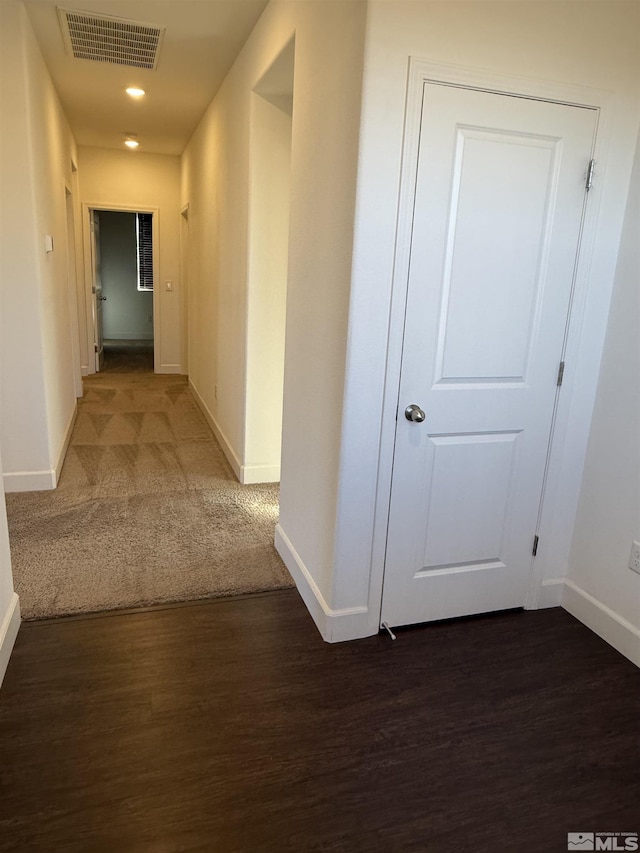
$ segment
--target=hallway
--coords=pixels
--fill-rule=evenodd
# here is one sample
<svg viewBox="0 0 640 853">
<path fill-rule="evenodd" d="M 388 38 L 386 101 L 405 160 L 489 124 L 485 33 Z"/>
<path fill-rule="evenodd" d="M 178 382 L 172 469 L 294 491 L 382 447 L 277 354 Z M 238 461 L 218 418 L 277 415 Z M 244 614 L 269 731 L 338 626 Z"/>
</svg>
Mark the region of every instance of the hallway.
<svg viewBox="0 0 640 853">
<path fill-rule="evenodd" d="M 283 588 L 293 585 L 271 541 L 278 513 L 278 491 L 275 485 L 240 486 L 188 389 L 186 377 L 157 375 L 142 372 L 120 373 L 116 370 L 84 379 L 85 395 L 79 402 L 78 415 L 57 491 L 7 494 L 7 504 L 16 588 L 20 596 L 23 618 L 33 619 Z"/>
</svg>

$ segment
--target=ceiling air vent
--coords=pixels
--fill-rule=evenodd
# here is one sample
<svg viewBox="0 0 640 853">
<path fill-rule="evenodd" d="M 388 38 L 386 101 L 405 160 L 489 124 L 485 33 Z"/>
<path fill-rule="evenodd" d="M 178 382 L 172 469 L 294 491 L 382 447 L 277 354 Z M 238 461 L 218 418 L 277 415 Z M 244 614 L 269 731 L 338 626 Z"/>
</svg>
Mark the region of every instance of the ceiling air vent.
<svg viewBox="0 0 640 853">
<path fill-rule="evenodd" d="M 58 13 L 67 52 L 75 58 L 146 69 L 156 69 L 159 51 L 166 28 L 121 18 L 58 8 Z"/>
</svg>

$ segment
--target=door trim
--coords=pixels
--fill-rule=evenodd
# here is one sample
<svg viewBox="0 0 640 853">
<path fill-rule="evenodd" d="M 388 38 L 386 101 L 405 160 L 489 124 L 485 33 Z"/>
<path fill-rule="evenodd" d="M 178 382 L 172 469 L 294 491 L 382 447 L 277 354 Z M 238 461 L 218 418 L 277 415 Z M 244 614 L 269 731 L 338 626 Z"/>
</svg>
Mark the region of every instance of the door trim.
<svg viewBox="0 0 640 853">
<path fill-rule="evenodd" d="M 94 273 L 91 252 L 90 214 L 92 210 L 114 212 L 139 213 L 151 213 L 153 217 L 152 221 L 154 278 L 153 299 L 154 368 L 154 372 L 159 372 L 161 347 L 161 329 L 160 314 L 162 301 L 159 296 L 159 238 L 160 232 L 159 209 L 143 205 L 136 206 L 95 202 L 82 202 L 82 227 L 83 261 L 86 313 L 86 322 L 88 353 L 88 375 L 96 374 L 94 352 L 95 343 L 93 277 Z"/>
<path fill-rule="evenodd" d="M 424 82 L 431 82 L 594 109 L 599 113 L 593 157 L 596 161 L 596 177 L 586 207 L 565 345 L 566 369 L 561 393 L 558 398 L 552 431 L 547 470 L 537 525 L 540 547 L 532 568 L 525 603 L 526 609 L 535 609 L 551 602 L 543 594 L 543 582 L 565 575 L 570 548 L 595 394 L 595 388 L 606 328 L 607 315 L 586 318 L 586 299 L 595 282 L 590 276 L 598 216 L 605 182 L 607 155 L 612 124 L 611 96 L 604 91 L 544 80 L 500 75 L 479 69 L 435 64 L 410 56 L 400 179 L 386 372 L 384 393 L 369 594 L 370 630 L 377 633 L 380 623 L 399 387 L 407 294 L 410 244 Z M 601 294 L 609 306 L 614 274 L 604 286 L 600 283 Z M 581 345 L 588 339 L 593 345 L 591 352 L 580 360 Z"/>
<path fill-rule="evenodd" d="M 67 253 L 67 280 L 68 286 L 72 353 L 73 359 L 73 375 L 76 398 L 81 398 L 83 394 L 82 375 L 82 363 L 80 341 L 80 331 L 79 316 L 77 262 L 78 253 L 76 247 L 76 211 L 75 196 L 70 182 L 65 180 L 64 184 L 65 192 L 65 225 Z"/>
<path fill-rule="evenodd" d="M 182 355 L 182 373 L 189 375 L 190 349 L 189 280 L 189 249 L 190 231 L 190 202 L 185 202 L 180 211 L 180 249 L 182 284 L 182 332 L 183 336 Z"/>
</svg>

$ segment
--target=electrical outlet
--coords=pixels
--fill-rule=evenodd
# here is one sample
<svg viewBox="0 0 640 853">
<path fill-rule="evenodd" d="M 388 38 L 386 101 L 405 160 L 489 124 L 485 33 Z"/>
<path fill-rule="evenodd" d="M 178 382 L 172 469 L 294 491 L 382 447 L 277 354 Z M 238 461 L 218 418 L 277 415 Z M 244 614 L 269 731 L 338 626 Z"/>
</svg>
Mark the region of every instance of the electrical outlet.
<svg viewBox="0 0 640 853">
<path fill-rule="evenodd" d="M 640 574 L 640 542 L 634 540 L 632 547 L 628 565 L 630 569 Z"/>
</svg>

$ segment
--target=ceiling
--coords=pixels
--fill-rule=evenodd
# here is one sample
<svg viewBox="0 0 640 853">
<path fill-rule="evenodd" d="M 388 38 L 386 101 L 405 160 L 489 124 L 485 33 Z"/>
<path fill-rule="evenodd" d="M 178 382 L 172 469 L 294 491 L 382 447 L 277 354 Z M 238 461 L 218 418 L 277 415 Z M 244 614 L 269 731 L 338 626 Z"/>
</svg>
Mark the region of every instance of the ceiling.
<svg viewBox="0 0 640 853">
<path fill-rule="evenodd" d="M 269 0 L 23 0 L 65 112 L 79 145 L 122 149 L 125 133 L 137 134 L 140 144 L 139 151 L 180 155 L 204 113 Z M 113 16 L 166 28 L 156 70 L 141 69 L 83 59 L 76 59 L 66 53 L 57 7 Z M 145 97 L 135 102 L 123 90 L 132 85 L 146 90 Z"/>
</svg>

